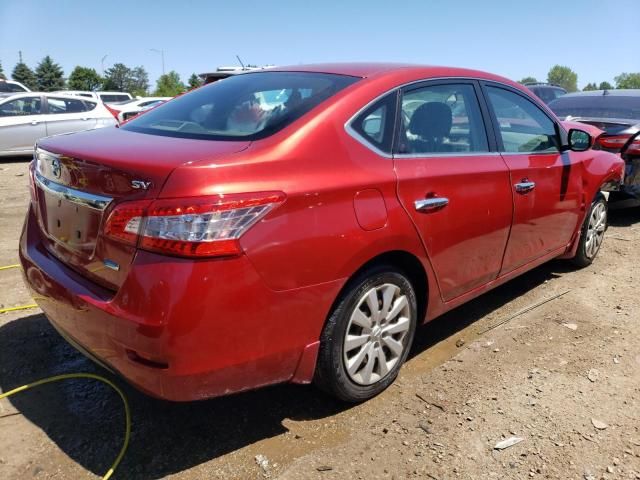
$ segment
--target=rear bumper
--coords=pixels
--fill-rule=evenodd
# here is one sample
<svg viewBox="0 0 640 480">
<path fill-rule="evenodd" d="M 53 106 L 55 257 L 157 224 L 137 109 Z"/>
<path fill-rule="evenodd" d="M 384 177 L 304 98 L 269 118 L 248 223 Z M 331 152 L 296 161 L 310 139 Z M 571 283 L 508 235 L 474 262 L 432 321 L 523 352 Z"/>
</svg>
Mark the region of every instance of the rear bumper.
<svg viewBox="0 0 640 480">
<path fill-rule="evenodd" d="M 108 291 L 87 280 L 49 254 L 42 243 L 35 215 L 30 208 L 20 240 L 20 259 L 23 267 L 25 283 L 51 323 L 73 344 L 99 362 L 116 371 L 140 389 L 154 396 L 173 401 L 187 401 L 217 396 L 290 380 L 306 384 L 312 379 L 317 343 L 326 315 L 342 284 L 342 280 L 277 293 L 266 286 L 246 257 L 200 261 L 172 258 L 141 251 L 137 253 L 126 280 L 117 292 Z"/>
</svg>

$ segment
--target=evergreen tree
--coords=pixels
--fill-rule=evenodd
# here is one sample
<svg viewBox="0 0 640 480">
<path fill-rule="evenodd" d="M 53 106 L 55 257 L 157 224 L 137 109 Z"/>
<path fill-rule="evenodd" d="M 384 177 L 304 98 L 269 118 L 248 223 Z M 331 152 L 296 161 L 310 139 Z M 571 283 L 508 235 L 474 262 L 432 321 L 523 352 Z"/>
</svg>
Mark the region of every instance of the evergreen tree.
<svg viewBox="0 0 640 480">
<path fill-rule="evenodd" d="M 188 85 L 189 89 L 193 89 L 198 87 L 202 85 L 202 80 L 194 73 L 193 73 L 188 80 Z"/>
<path fill-rule="evenodd" d="M 178 73 L 174 71 L 170 71 L 170 72 L 164 75 L 160 76 L 157 82 L 157 87 L 155 93 L 156 96 L 172 97 L 184 92 L 186 90 L 186 86 L 181 82 L 180 77 Z"/>
<path fill-rule="evenodd" d="M 6 77 L 3 70 L 1 62 L 0 63 L 0 79 L 6 80 Z"/>
<path fill-rule="evenodd" d="M 610 90 L 614 88 L 609 82 L 605 81 L 604 81 L 600 83 L 598 89 L 601 90 Z"/>
<path fill-rule="evenodd" d="M 60 90 L 64 88 L 65 82 L 63 76 L 63 72 L 60 66 L 54 62 L 48 54 L 41 61 L 36 68 L 35 74 L 38 90 L 45 92 Z"/>
<path fill-rule="evenodd" d="M 36 78 L 34 73 L 23 61 L 22 52 L 19 52 L 19 62 L 15 66 L 13 70 L 11 75 L 12 79 L 23 84 L 28 88 L 32 90 L 37 90 L 38 86 L 37 85 Z"/>
<path fill-rule="evenodd" d="M 595 83 L 588 83 L 583 89 L 583 91 L 591 91 L 599 89 Z"/>
<path fill-rule="evenodd" d="M 112 90 L 126 92 L 131 83 L 132 70 L 122 63 L 117 63 L 105 71 L 104 78 L 104 84 L 103 86 L 104 90 Z"/>
<path fill-rule="evenodd" d="M 148 74 L 142 66 L 138 66 L 131 70 L 130 75 L 129 85 L 125 91 L 129 92 L 135 96 L 146 96 L 149 86 L 149 81 Z"/>
<path fill-rule="evenodd" d="M 103 79 L 98 74 L 95 69 L 86 67 L 76 66 L 72 72 L 68 79 L 68 88 L 71 90 L 79 90 L 92 91 L 97 90 L 101 87 Z"/>
</svg>

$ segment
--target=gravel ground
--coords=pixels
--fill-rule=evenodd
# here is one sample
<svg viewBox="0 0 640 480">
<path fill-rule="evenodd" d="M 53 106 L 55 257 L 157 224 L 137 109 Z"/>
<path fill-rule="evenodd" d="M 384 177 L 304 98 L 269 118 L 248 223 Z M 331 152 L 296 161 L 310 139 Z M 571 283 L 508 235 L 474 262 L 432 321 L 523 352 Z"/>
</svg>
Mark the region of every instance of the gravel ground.
<svg viewBox="0 0 640 480">
<path fill-rule="evenodd" d="M 117 379 L 132 403 L 133 427 L 130 447 L 114 478 L 231 479 L 464 478 L 640 479 L 640 344 L 639 283 L 640 209 L 611 212 L 612 223 L 598 260 L 590 267 L 576 272 L 564 262 L 550 262 L 419 329 L 412 354 L 395 385 L 376 398 L 357 407 L 340 404 L 311 387 L 284 385 L 224 398 L 190 404 L 175 404 L 149 399 Z M 119 399 L 104 386 L 90 381 L 75 380 L 44 387 L 0 402 L 0 478 L 95 478 L 106 471 L 121 445 L 124 420 Z M 0 390 L 4 391 L 27 382 L 54 374 L 84 371 L 105 374 L 64 342 L 37 309 L 0 314 Z M 0 216 L 3 232 L 0 242 L 0 266 L 17 262 L 17 242 L 28 199 L 27 160 L 11 159 L 0 162 Z M 16 269 L 0 271 L 0 305 L 7 307 L 32 303 Z M 562 296 L 496 326 L 529 306 L 564 292 Z M 514 438 L 521 441 L 502 450 L 494 449 L 497 443 Z"/>
</svg>

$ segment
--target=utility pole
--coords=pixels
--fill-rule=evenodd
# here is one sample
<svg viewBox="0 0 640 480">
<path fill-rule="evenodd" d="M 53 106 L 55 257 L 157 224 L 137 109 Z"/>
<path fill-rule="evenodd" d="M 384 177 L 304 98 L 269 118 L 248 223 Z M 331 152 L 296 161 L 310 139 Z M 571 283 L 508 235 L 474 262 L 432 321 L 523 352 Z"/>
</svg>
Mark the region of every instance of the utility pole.
<svg viewBox="0 0 640 480">
<path fill-rule="evenodd" d="M 161 55 L 162 67 L 162 75 L 165 75 L 165 67 L 164 50 L 161 50 L 153 48 L 149 50 L 160 54 Z"/>
<path fill-rule="evenodd" d="M 104 62 L 108 55 L 109 54 L 106 54 L 102 57 L 101 62 L 102 74 L 104 75 L 105 70 L 104 67 Z"/>
</svg>

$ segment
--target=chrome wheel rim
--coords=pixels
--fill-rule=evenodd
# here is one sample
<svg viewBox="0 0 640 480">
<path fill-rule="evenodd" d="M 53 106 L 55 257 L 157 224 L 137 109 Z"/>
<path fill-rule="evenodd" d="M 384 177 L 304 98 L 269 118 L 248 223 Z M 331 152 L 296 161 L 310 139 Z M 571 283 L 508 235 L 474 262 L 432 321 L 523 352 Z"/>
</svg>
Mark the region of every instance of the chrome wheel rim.
<svg viewBox="0 0 640 480">
<path fill-rule="evenodd" d="M 408 299 L 397 285 L 387 283 L 368 290 L 358 301 L 352 313 L 347 327 L 343 345 L 343 358 L 345 369 L 350 379 L 359 385 L 371 385 L 383 379 L 396 365 L 402 357 L 406 348 L 406 340 L 411 324 L 411 312 Z"/>
<path fill-rule="evenodd" d="M 605 205 L 599 201 L 591 211 L 586 234 L 585 249 L 585 254 L 589 259 L 593 259 L 599 250 L 603 240 L 607 222 L 607 213 Z"/>
</svg>

